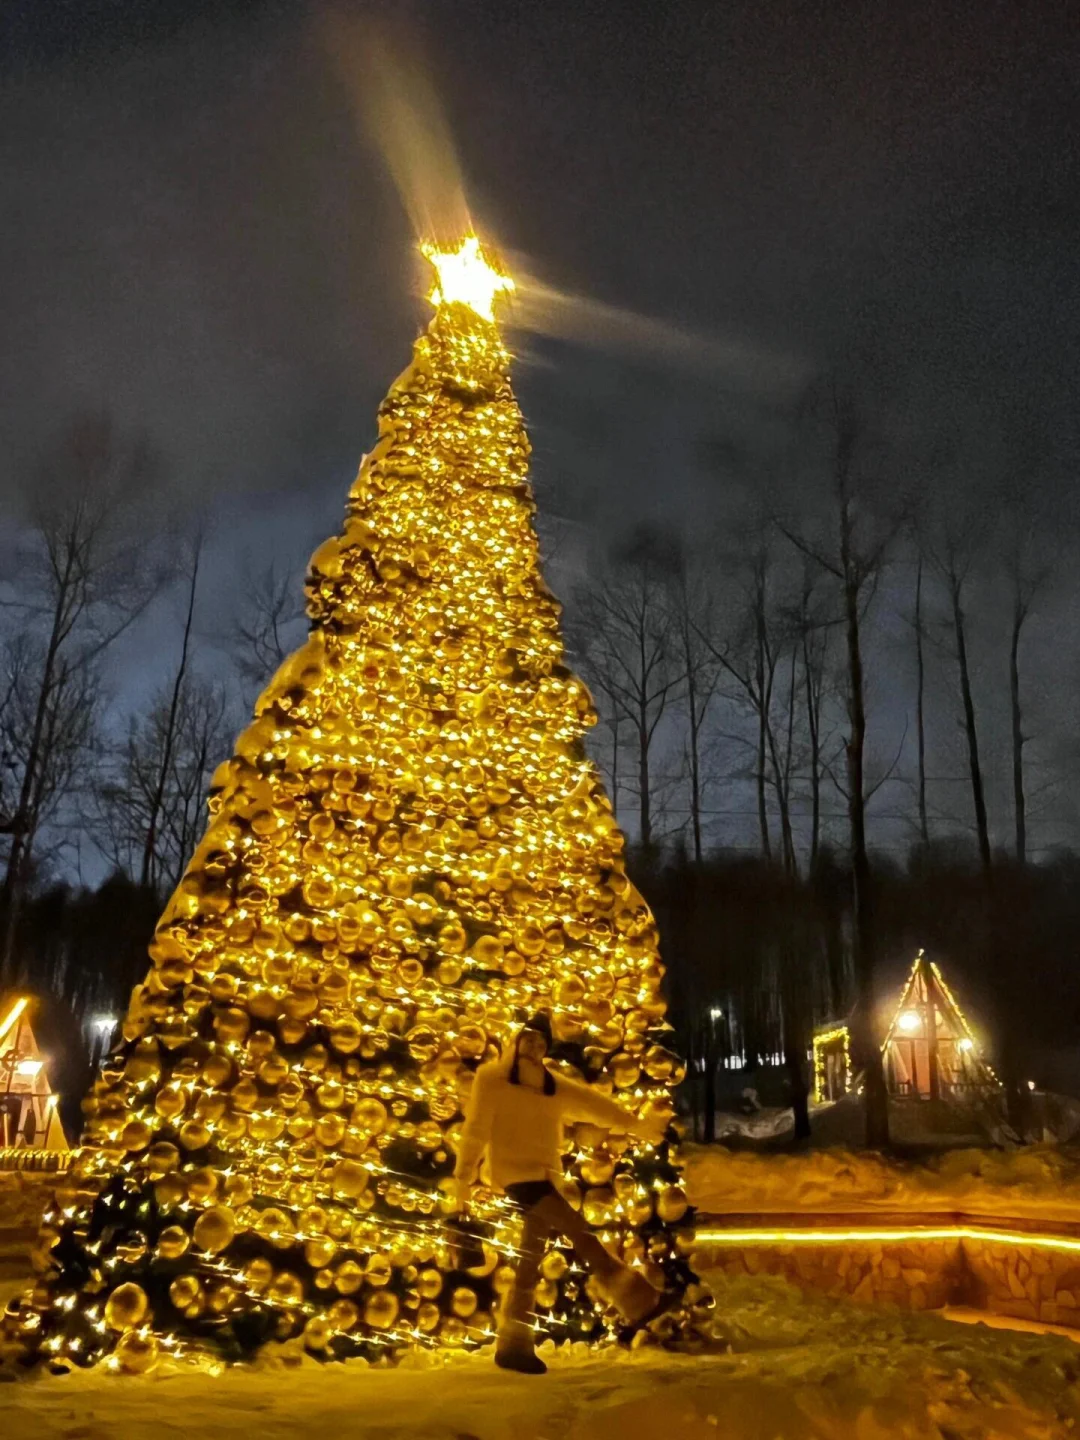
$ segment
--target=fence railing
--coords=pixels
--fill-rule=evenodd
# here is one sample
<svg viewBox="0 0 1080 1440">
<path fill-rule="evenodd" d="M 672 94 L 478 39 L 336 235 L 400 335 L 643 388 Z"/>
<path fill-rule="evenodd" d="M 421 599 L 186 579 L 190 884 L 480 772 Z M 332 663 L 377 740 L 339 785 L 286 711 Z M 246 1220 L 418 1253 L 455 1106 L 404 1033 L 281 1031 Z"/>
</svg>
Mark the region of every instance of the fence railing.
<svg viewBox="0 0 1080 1440">
<path fill-rule="evenodd" d="M 64 1151 L 39 1149 L 28 1146 L 0 1147 L 0 1172 L 30 1172 L 61 1173 L 67 1170 L 73 1162 L 77 1152 L 73 1150 Z"/>
</svg>

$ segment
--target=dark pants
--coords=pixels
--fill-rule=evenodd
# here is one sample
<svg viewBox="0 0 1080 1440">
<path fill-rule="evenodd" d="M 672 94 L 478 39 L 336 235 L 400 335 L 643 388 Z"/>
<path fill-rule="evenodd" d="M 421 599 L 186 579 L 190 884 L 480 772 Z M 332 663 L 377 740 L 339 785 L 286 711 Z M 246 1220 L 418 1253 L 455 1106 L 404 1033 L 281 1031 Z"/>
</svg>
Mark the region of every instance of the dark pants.
<svg viewBox="0 0 1080 1440">
<path fill-rule="evenodd" d="M 549 1181 L 524 1182 L 506 1187 L 508 1196 L 525 1210 L 519 1260 L 513 1286 L 505 1301 L 499 1328 L 499 1347 L 532 1345 L 532 1329 L 529 1322 L 534 1308 L 534 1292 L 546 1243 L 552 1235 L 561 1235 L 571 1242 L 578 1260 L 604 1284 L 630 1273 L 627 1267 L 608 1252 L 578 1212 L 574 1210 Z"/>
</svg>

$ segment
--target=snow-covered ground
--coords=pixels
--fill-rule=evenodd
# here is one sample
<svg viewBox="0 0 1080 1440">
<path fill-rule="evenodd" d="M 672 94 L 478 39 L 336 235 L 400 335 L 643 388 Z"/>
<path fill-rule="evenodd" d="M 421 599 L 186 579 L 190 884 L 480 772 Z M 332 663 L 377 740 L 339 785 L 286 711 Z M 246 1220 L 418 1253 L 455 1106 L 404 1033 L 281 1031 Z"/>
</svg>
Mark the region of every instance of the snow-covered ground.
<svg viewBox="0 0 1080 1440">
<path fill-rule="evenodd" d="M 293 1440 L 337 1434 L 361 1440 L 715 1440 L 1010 1440 L 1055 1440 L 1080 1433 L 1080 1349 L 1063 1337 L 1021 1335 L 892 1311 L 874 1311 L 803 1295 L 780 1281 L 759 1279 L 717 1284 L 721 1322 L 733 1348 L 695 1356 L 646 1351 L 557 1360 L 546 1378 L 528 1379 L 497 1372 L 486 1355 L 432 1368 L 383 1371 L 348 1365 L 232 1371 L 220 1377 L 189 1373 L 142 1379 L 110 1377 L 102 1372 L 13 1383 L 2 1392 L 4 1440 L 168 1440 L 175 1436 L 236 1440 L 257 1430 L 260 1440 Z"/>
<path fill-rule="evenodd" d="M 498 1372 L 487 1355 L 392 1371 L 306 1363 L 233 1370 L 217 1377 L 187 1371 L 136 1379 L 95 1373 L 29 1379 L 0 1387 L 4 1440 L 164 1440 L 174 1436 L 245 1440 L 255 1426 L 261 1440 L 314 1437 L 338 1432 L 360 1440 L 769 1440 L 1057 1440 L 1080 1435 L 1080 1349 L 1074 1336 L 1024 1333 L 827 1299 L 766 1276 L 731 1278 L 707 1276 L 717 1296 L 717 1340 L 704 1354 L 680 1355 L 650 1350 L 553 1357 L 551 1374 L 536 1381 Z M 688 1188 L 699 1207 L 712 1212 L 946 1210 L 1077 1219 L 1080 1214 L 1080 1154 L 1054 1149 L 955 1152 L 919 1167 L 840 1150 L 765 1156 L 714 1149 L 689 1151 Z M 0 1228 L 14 1238 L 33 1222 L 42 1194 L 38 1181 L 0 1176 Z M 22 1282 L 0 1276 L 0 1305 Z"/>
<path fill-rule="evenodd" d="M 915 1216 L 955 1212 L 984 1216 L 1080 1222 L 1080 1149 L 1032 1145 L 1007 1150 L 969 1149 L 950 1151 L 916 1165 L 865 1152 L 836 1149 L 766 1154 L 712 1147 L 686 1147 L 686 1188 L 694 1204 L 705 1214 L 840 1213 L 903 1211 Z"/>
<path fill-rule="evenodd" d="M 0 1171 L 0 1231 L 37 1225 L 49 1194 L 57 1182 L 57 1176 L 40 1174 Z"/>
<path fill-rule="evenodd" d="M 1007 1145 L 1016 1143 L 1004 1127 L 998 1109 L 965 1110 L 950 1103 L 893 1099 L 889 1103 L 889 1125 L 893 1145 L 912 1151 L 925 1152 L 968 1146 Z M 772 1147 L 793 1140 L 793 1113 L 790 1107 L 762 1107 L 749 1114 L 722 1110 L 715 1115 L 715 1140 L 755 1148 Z M 860 1095 L 851 1094 L 836 1102 L 811 1105 L 811 1135 L 808 1148 L 844 1147 L 857 1150 L 862 1144 L 866 1128 L 864 1105 Z M 1031 1095 L 1031 1135 L 1048 1144 L 1073 1144 L 1080 1138 L 1080 1101 L 1068 1096 L 1039 1090 Z"/>
</svg>

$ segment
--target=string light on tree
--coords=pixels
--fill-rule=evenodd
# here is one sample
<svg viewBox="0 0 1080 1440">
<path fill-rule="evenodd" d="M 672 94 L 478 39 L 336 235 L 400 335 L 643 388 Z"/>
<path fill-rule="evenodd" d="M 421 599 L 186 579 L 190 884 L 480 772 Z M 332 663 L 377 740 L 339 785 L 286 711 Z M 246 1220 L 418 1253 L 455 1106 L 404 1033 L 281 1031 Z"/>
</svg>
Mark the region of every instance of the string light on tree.
<svg viewBox="0 0 1080 1440">
<path fill-rule="evenodd" d="M 581 739 L 596 718 L 587 689 L 566 667 L 557 604 L 540 577 L 525 433 L 494 308 L 514 286 L 473 235 L 453 249 L 424 248 L 434 270 L 434 318 L 379 410 L 378 440 L 350 490 L 343 530 L 316 551 L 306 583 L 311 636 L 271 680 L 235 750 L 213 776 L 209 827 L 156 929 L 148 971 L 86 1105 L 87 1144 L 44 1222 L 35 1288 L 8 1310 L 7 1351 L 60 1369 L 104 1361 L 124 1371 L 148 1371 L 163 1355 L 232 1362 L 282 1342 L 327 1359 L 480 1346 L 494 1335 L 494 1313 L 509 1284 L 518 1224 L 506 1202 L 492 1194 L 482 1206 L 492 1230 L 481 1266 L 456 1271 L 448 1221 L 463 1101 L 477 1065 L 498 1052 L 527 1013 L 549 1009 L 560 1060 L 636 1109 L 672 1117 L 671 1089 L 685 1072 L 668 1043 L 654 918 L 624 870 L 623 839 Z M 709 1302 L 686 1265 L 693 1231 L 672 1142 L 657 1149 L 580 1127 L 566 1161 L 569 1192 L 607 1244 L 685 1300 L 655 1324 L 659 1339 L 704 1322 Z M 543 1264 L 537 1322 L 554 1341 L 611 1339 L 618 1323 L 558 1246 Z"/>
</svg>

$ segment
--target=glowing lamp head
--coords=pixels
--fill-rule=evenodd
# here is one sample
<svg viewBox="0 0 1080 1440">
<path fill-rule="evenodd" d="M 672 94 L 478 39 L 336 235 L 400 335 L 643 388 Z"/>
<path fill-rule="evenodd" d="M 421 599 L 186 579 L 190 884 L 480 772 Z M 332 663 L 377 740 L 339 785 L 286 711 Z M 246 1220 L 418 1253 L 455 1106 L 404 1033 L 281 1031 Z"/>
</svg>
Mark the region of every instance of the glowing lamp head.
<svg viewBox="0 0 1080 1440">
<path fill-rule="evenodd" d="M 36 1077 L 43 1067 L 43 1062 L 39 1059 L 25 1059 L 18 1062 L 16 1069 L 16 1074 L 22 1077 L 29 1078 Z"/>
<path fill-rule="evenodd" d="M 909 1010 L 902 1013 L 899 1017 L 897 1023 L 899 1028 L 904 1032 L 910 1034 L 914 1033 L 920 1029 L 921 1025 L 921 1018 L 918 1012 L 913 1010 Z"/>
<path fill-rule="evenodd" d="M 971 1052 L 974 1048 L 974 1042 L 969 1036 L 963 1036 L 957 1042 L 959 1050 L 963 1052 Z"/>
<path fill-rule="evenodd" d="M 495 299 L 516 289 L 513 279 L 494 266 L 475 234 L 464 237 L 456 250 L 445 250 L 432 243 L 422 244 L 421 251 L 434 268 L 436 277 L 428 297 L 437 308 L 449 304 L 463 304 L 487 321 L 494 322 Z"/>
</svg>

